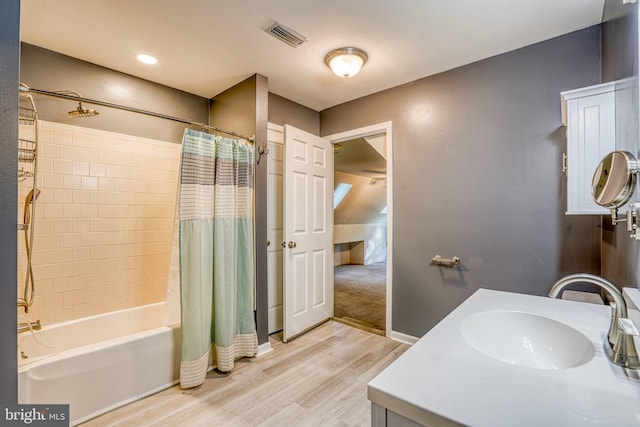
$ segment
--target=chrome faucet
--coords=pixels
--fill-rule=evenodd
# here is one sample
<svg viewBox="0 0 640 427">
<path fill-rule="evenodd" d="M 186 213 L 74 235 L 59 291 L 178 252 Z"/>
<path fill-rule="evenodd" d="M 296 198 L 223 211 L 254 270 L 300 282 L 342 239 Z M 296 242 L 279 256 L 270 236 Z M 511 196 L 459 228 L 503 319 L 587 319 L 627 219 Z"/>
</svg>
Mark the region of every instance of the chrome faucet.
<svg viewBox="0 0 640 427">
<path fill-rule="evenodd" d="M 30 322 L 18 323 L 17 328 L 17 333 L 19 333 L 31 330 L 31 329 L 36 330 L 40 330 L 41 328 L 40 320 L 38 320 L 34 322 Z"/>
<path fill-rule="evenodd" d="M 604 346 L 608 358 L 614 363 L 623 367 L 636 369 L 640 368 L 640 360 L 638 356 L 633 337 L 639 333 L 633 324 L 627 317 L 627 309 L 625 301 L 619 289 L 609 281 L 601 277 L 595 275 L 584 273 L 578 273 L 565 276 L 560 279 L 554 284 L 549 293 L 549 297 L 556 298 L 570 285 L 577 283 L 588 283 L 596 285 L 603 289 L 613 298 L 611 323 L 607 336 L 607 341 Z"/>
</svg>

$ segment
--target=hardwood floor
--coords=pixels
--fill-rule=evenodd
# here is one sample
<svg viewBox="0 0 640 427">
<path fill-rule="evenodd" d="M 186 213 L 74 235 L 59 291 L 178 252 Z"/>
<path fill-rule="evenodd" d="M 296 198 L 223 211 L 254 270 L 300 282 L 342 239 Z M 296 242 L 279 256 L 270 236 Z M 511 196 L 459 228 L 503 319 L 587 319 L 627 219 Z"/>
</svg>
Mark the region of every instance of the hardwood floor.
<svg viewBox="0 0 640 427">
<path fill-rule="evenodd" d="M 273 351 L 259 358 L 239 360 L 232 373 L 225 375 L 212 371 L 199 389 L 185 391 L 176 386 L 108 413 L 82 424 L 83 427 L 96 426 L 216 426 L 270 426 L 279 427 L 322 426 L 341 427 L 370 425 L 370 403 L 366 397 L 366 384 L 408 348 L 408 346 L 368 332 L 334 321 L 329 321 L 285 345 L 278 336 L 271 336 Z"/>
</svg>

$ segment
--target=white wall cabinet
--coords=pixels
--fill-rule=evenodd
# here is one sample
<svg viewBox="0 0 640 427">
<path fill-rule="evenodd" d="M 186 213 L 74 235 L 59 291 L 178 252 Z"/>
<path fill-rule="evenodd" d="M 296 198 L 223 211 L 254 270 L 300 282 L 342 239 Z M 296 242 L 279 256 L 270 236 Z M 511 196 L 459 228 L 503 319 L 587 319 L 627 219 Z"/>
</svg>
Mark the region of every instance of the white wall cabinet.
<svg viewBox="0 0 640 427">
<path fill-rule="evenodd" d="M 591 214 L 604 215 L 609 214 L 609 210 L 598 205 L 593 201 L 591 193 L 592 178 L 597 166 L 603 157 L 610 152 L 615 150 L 616 145 L 615 122 L 615 82 L 612 82 L 564 92 L 561 93 L 563 122 L 566 126 L 567 138 L 567 151 L 564 166 L 567 177 L 567 207 L 566 214 Z"/>
</svg>

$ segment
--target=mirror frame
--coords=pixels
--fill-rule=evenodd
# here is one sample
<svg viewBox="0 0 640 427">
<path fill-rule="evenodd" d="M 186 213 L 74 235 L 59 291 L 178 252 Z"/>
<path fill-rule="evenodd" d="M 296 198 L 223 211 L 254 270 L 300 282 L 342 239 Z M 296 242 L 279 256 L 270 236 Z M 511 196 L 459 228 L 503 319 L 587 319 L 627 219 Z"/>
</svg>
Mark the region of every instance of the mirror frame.
<svg viewBox="0 0 640 427">
<path fill-rule="evenodd" d="M 636 185 L 638 168 L 638 163 L 633 155 L 629 151 L 616 150 L 606 155 L 600 162 L 594 173 L 592 181 L 592 196 L 595 203 L 599 205 L 614 210 L 626 204 L 634 193 Z M 601 199 L 605 193 L 605 189 L 611 190 L 612 185 L 616 185 L 613 188 L 613 195 L 604 200 Z M 611 181 L 613 176 L 616 181 Z"/>
</svg>

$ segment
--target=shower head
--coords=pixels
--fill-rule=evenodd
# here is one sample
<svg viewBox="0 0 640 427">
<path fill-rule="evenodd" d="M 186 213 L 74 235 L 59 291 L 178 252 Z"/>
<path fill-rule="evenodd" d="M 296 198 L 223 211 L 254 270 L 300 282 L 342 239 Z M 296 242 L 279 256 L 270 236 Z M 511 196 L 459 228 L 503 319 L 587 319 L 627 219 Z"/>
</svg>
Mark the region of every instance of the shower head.
<svg viewBox="0 0 640 427">
<path fill-rule="evenodd" d="M 93 109 L 87 109 L 82 102 L 79 102 L 77 109 L 72 111 L 68 112 L 69 117 L 73 118 L 77 118 L 92 117 L 98 115 L 100 113 Z"/>
<path fill-rule="evenodd" d="M 39 196 L 41 192 L 37 187 L 29 192 L 25 199 L 24 212 L 23 218 L 24 230 L 26 230 L 30 223 L 31 214 L 30 213 L 31 206 Z"/>
</svg>

